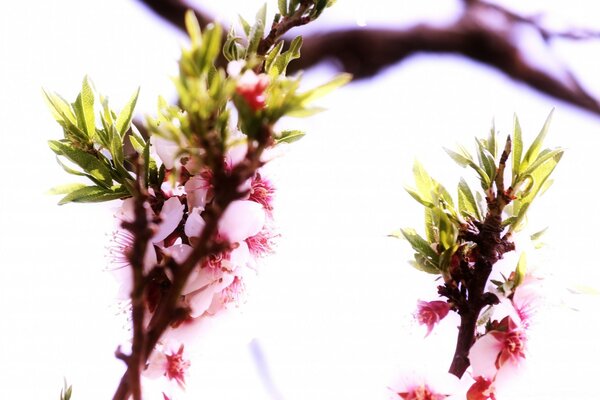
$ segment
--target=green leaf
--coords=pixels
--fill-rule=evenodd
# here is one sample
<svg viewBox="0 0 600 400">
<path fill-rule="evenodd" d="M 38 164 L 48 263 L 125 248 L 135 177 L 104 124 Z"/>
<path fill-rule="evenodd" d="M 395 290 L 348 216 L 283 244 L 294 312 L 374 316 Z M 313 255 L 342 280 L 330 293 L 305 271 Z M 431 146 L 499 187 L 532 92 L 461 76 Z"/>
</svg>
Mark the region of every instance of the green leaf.
<svg viewBox="0 0 600 400">
<path fill-rule="evenodd" d="M 129 101 L 121 111 L 118 117 L 116 124 L 117 131 L 119 132 L 121 139 L 123 138 L 130 126 L 133 117 L 133 113 L 135 108 L 140 90 L 139 86 L 138 88 L 131 97 Z"/>
<path fill-rule="evenodd" d="M 250 32 L 252 28 L 250 24 L 240 15 L 238 15 L 239 21 L 246 36 L 249 37 L 250 37 Z"/>
<path fill-rule="evenodd" d="M 460 213 L 465 213 L 477 219 L 477 220 L 481 220 L 481 214 L 478 207 L 473 194 L 467 182 L 462 178 L 461 179 L 458 186 L 458 205 Z"/>
<path fill-rule="evenodd" d="M 86 75 L 82 84 L 82 89 L 75 102 L 74 107 L 78 126 L 86 133 L 88 138 L 93 139 L 95 136 L 95 125 L 94 102 L 94 94 L 88 78 Z"/>
<path fill-rule="evenodd" d="M 415 181 L 417 192 L 419 196 L 424 200 L 432 204 L 435 199 L 432 198 L 432 193 L 435 188 L 435 182 L 427 172 L 421 163 L 416 159 L 413 164 L 413 173 Z"/>
<path fill-rule="evenodd" d="M 144 152 L 144 148 L 146 144 L 141 136 L 133 134 L 129 136 L 129 138 L 130 142 L 135 151 L 139 154 L 141 154 Z"/>
<path fill-rule="evenodd" d="M 248 54 L 256 54 L 259 44 L 263 37 L 266 23 L 266 2 L 259 10 L 256 15 L 256 19 L 255 23 L 250 30 L 248 37 Z"/>
<path fill-rule="evenodd" d="M 512 178 L 513 180 L 512 185 L 514 186 L 516 183 L 516 177 L 520 174 L 520 170 L 521 160 L 523 148 L 522 133 L 519 121 L 517 116 L 515 113 L 513 122 L 513 126 L 512 145 L 513 143 L 512 156 L 513 163 L 512 170 Z"/>
<path fill-rule="evenodd" d="M 498 147 L 496 137 L 495 123 L 496 122 L 492 121 L 492 128 L 491 126 L 490 132 L 486 141 L 485 140 L 486 148 L 492 156 L 494 160 L 498 153 L 497 148 Z"/>
<path fill-rule="evenodd" d="M 277 77 L 277 76 L 285 73 L 288 65 L 291 61 L 300 57 L 300 49 L 302 45 L 302 37 L 298 36 L 292 41 L 288 50 L 282 54 L 274 58 L 270 68 L 266 69 L 269 74 L 273 77 Z"/>
<path fill-rule="evenodd" d="M 554 110 L 552 110 L 548 116 L 539 134 L 534 140 L 525 154 L 522 161 L 523 167 L 520 168 L 525 168 L 536 158 L 540 151 L 549 128 Z"/>
<path fill-rule="evenodd" d="M 476 138 L 476 141 L 478 149 L 478 158 L 480 167 L 484 170 L 486 174 L 490 179 L 490 181 L 494 180 L 496 169 L 495 161 L 494 157 L 488 150 L 485 143 L 480 140 Z"/>
<path fill-rule="evenodd" d="M 284 42 L 285 41 L 281 40 L 275 46 L 272 50 L 270 50 L 266 57 L 265 62 L 265 71 L 269 72 L 270 71 L 274 61 L 280 54 L 283 47 Z"/>
<path fill-rule="evenodd" d="M 305 136 L 305 133 L 299 130 L 289 130 L 285 131 L 282 131 L 278 136 L 276 139 L 276 144 L 283 143 L 291 143 L 296 141 L 300 139 Z"/>
<path fill-rule="evenodd" d="M 457 238 L 458 230 L 449 218 L 442 210 L 438 209 L 433 209 L 434 215 L 438 222 L 439 242 L 441 246 L 444 250 L 454 248 Z"/>
<path fill-rule="evenodd" d="M 433 203 L 429 201 L 424 199 L 419 193 L 408 187 L 404 187 L 404 188 L 410 196 L 411 196 L 418 202 L 424 206 L 428 208 L 432 208 L 436 206 Z"/>
<path fill-rule="evenodd" d="M 66 122 L 70 125 L 76 126 L 77 122 L 76 118 L 69 103 L 60 96 L 54 93 L 48 92 L 43 89 L 44 97 L 54 117 L 59 123 Z"/>
<path fill-rule="evenodd" d="M 101 161 L 90 154 L 78 149 L 73 148 L 66 144 L 56 140 L 52 140 L 48 142 L 51 149 L 53 151 L 58 155 L 63 156 L 82 168 L 85 172 L 89 174 L 99 181 L 104 186 L 108 188 L 112 185 L 112 180 L 109 168 Z"/>
<path fill-rule="evenodd" d="M 545 163 L 550 159 L 561 155 L 565 151 L 562 149 L 555 149 L 553 150 L 547 150 L 543 151 L 535 161 L 527 167 L 527 169 L 521 174 L 524 176 L 533 175 L 536 169 Z"/>
<path fill-rule="evenodd" d="M 220 54 L 221 49 L 222 27 L 218 24 L 210 24 L 207 28 L 203 36 L 202 45 L 199 49 L 196 61 L 199 69 L 201 73 L 205 73 L 211 69 L 214 65 L 216 57 Z"/>
<path fill-rule="evenodd" d="M 523 279 L 526 273 L 526 266 L 527 262 L 526 257 L 526 253 L 522 252 L 519 258 L 515 271 L 513 285 L 513 290 L 517 288 L 523 281 Z"/>
<path fill-rule="evenodd" d="M 438 260 L 438 255 L 431 247 L 429 242 L 424 239 L 413 229 L 401 229 L 400 231 L 402 234 L 409 242 L 415 251 L 423 256 L 436 261 Z"/>
<path fill-rule="evenodd" d="M 444 147 L 444 151 L 458 164 L 463 168 L 468 166 L 473 163 L 472 159 L 467 154 L 463 155 Z"/>
<path fill-rule="evenodd" d="M 287 4 L 287 0 L 278 0 L 278 7 L 279 11 L 282 16 L 287 16 L 288 14 Z"/>
<path fill-rule="evenodd" d="M 120 186 L 114 188 L 108 189 L 96 186 L 85 186 L 68 194 L 60 200 L 59 205 L 63 205 L 71 202 L 84 203 L 108 201 L 130 196 L 129 193 Z"/>
<path fill-rule="evenodd" d="M 306 92 L 300 95 L 300 99 L 302 104 L 306 104 L 326 95 L 338 88 L 346 84 L 351 81 L 352 77 L 350 74 L 345 73 L 337 76 L 330 81 Z"/>
<path fill-rule="evenodd" d="M 56 186 L 52 188 L 48 191 L 48 194 L 52 195 L 67 194 L 86 186 L 85 184 L 79 183 L 70 183 L 72 184 L 67 184 Z"/>
<path fill-rule="evenodd" d="M 418 270 L 428 273 L 433 274 L 439 274 L 440 271 L 437 265 L 429 259 L 425 257 L 418 253 L 414 254 L 415 259 L 409 262 L 412 266 Z"/>
<path fill-rule="evenodd" d="M 446 148 L 443 148 L 449 156 L 462 167 L 470 166 L 479 176 L 483 190 L 487 190 L 491 185 L 491 179 L 489 175 L 478 165 L 474 161 L 471 157 L 466 150 L 459 146 L 461 153 L 455 152 Z"/>
<path fill-rule="evenodd" d="M 200 46 L 202 41 L 201 28 L 195 14 L 193 10 L 188 10 L 185 14 L 185 23 L 186 29 L 191 40 L 193 46 Z"/>
<path fill-rule="evenodd" d="M 315 7 L 314 8 L 312 13 L 311 14 L 311 18 L 314 19 L 318 18 L 323 11 L 327 6 L 328 4 L 328 0 L 314 0 Z"/>
</svg>

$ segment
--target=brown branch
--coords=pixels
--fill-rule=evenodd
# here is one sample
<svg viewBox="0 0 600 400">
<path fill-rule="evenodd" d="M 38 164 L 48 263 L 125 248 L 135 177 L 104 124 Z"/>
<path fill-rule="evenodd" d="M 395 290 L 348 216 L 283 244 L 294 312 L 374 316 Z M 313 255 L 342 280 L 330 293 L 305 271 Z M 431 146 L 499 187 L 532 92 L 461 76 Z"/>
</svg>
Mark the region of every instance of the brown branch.
<svg viewBox="0 0 600 400">
<path fill-rule="evenodd" d="M 514 244 L 509 242 L 507 238 L 501 238 L 502 228 L 502 212 L 512 199 L 504 192 L 504 171 L 511 149 L 511 140 L 509 136 L 497 167 L 494 182 L 496 189 L 495 193 L 491 188 L 488 192 L 488 211 L 479 231 L 473 238 L 472 232 L 467 232 L 476 246 L 474 253 L 475 259 L 474 268 L 468 268 L 468 263 L 464 263 L 459 277 L 452 277 L 466 290 L 458 291 L 452 289 L 458 284 L 447 284 L 439 288 L 439 293 L 449 298 L 456 307 L 461 319 L 455 351 L 449 371 L 460 379 L 470 364 L 468 356 L 471 347 L 475 340 L 477 321 L 482 310 L 485 306 L 497 303 L 498 299 L 494 294 L 485 292 L 485 287 L 494 264 L 501 258 L 503 254 L 514 249 Z"/>
<path fill-rule="evenodd" d="M 331 61 L 341 70 L 352 73 L 356 79 L 375 76 L 383 69 L 400 62 L 414 54 L 423 53 L 454 53 L 482 63 L 501 71 L 514 80 L 521 82 L 542 93 L 596 114 L 600 116 L 600 102 L 581 85 L 575 78 L 563 79 L 528 61 L 526 48 L 512 40 L 511 35 L 519 23 L 526 23 L 536 28 L 544 39 L 555 37 L 569 39 L 600 38 L 600 33 L 589 30 L 576 30 L 565 32 L 554 32 L 540 26 L 535 17 L 524 17 L 493 4 L 474 0 L 465 2 L 465 9 L 461 18 L 444 26 L 433 26 L 426 24 L 418 24 L 404 29 L 352 28 L 305 35 L 301 58 L 292 62 L 288 68 L 290 72 L 310 68 L 323 61 Z M 180 29 L 184 29 L 183 14 L 191 6 L 183 0 L 139 0 Z M 484 11 L 501 13 L 507 21 L 506 27 L 500 28 L 485 23 Z M 205 13 L 195 10 L 202 23 L 207 23 L 210 19 Z M 566 67 L 563 72 L 565 76 L 574 76 Z"/>
</svg>

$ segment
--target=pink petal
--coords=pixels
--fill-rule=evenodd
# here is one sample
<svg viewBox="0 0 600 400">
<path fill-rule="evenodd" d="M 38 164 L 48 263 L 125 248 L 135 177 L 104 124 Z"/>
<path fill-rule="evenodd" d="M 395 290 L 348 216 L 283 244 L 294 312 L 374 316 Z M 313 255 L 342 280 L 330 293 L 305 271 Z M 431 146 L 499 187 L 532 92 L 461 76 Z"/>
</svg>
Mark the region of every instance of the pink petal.
<svg viewBox="0 0 600 400">
<path fill-rule="evenodd" d="M 208 192 L 210 188 L 210 183 L 201 175 L 195 175 L 188 180 L 184 185 L 187 196 L 188 206 L 190 209 L 197 208 L 204 209 L 206 205 L 207 197 Z"/>
<path fill-rule="evenodd" d="M 234 276 L 230 274 L 224 274 L 222 279 L 202 288 L 198 291 L 186 296 L 188 303 L 191 308 L 190 317 L 196 318 L 202 315 L 211 305 L 215 294 L 219 294 L 221 290 L 233 282 Z"/>
<path fill-rule="evenodd" d="M 198 208 L 194 208 L 189 214 L 185 224 L 184 231 L 187 237 L 199 237 L 204 229 L 205 222 L 200 213 L 201 213 L 202 209 Z"/>
<path fill-rule="evenodd" d="M 219 233 L 226 239 L 233 243 L 242 241 L 249 237 L 256 235 L 262 228 L 265 222 L 265 213 L 263 207 L 259 204 L 255 202 L 246 200 L 236 200 L 229 205 L 219 222 Z"/>
<path fill-rule="evenodd" d="M 176 157 L 179 151 L 179 147 L 176 143 L 156 135 L 152 135 L 150 139 L 152 145 L 159 158 L 161 159 L 166 169 L 172 169 L 175 163 Z"/>
<path fill-rule="evenodd" d="M 469 358 L 474 376 L 480 376 L 492 380 L 497 371 L 495 364 L 499 354 L 503 347 L 503 343 L 498 340 L 493 334 L 486 334 L 477 340 L 470 349 Z"/>
<path fill-rule="evenodd" d="M 152 238 L 152 243 L 157 243 L 165 239 L 168 235 L 172 233 L 179 224 L 183 216 L 184 205 L 180 202 L 178 197 L 172 197 L 164 202 L 162 209 L 160 213 L 161 222 L 158 230 Z"/>
<path fill-rule="evenodd" d="M 203 268 L 195 268 L 192 272 L 182 292 L 185 295 L 198 290 L 218 280 L 223 276 L 223 272 L 221 269 Z"/>
</svg>

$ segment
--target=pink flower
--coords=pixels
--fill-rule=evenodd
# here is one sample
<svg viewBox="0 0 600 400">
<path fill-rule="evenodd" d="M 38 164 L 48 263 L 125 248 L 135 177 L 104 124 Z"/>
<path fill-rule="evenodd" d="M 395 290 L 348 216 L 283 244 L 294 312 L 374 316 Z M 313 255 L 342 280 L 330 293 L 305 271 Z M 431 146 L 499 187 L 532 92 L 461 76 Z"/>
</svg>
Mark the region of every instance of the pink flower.
<svg viewBox="0 0 600 400">
<path fill-rule="evenodd" d="M 406 400 L 441 400 L 446 398 L 455 393 L 458 387 L 459 381 L 457 377 L 448 373 L 438 374 L 440 373 L 428 374 L 428 378 L 416 373 L 409 373 L 403 375 L 399 383 L 390 388 L 394 394 L 394 398 L 400 398 Z"/>
<path fill-rule="evenodd" d="M 435 301 L 427 302 L 418 300 L 416 318 L 419 323 L 427 326 L 428 330 L 426 336 L 427 337 L 432 331 L 435 325 L 447 315 L 449 311 L 450 307 L 448 303 L 444 301 Z"/>
<path fill-rule="evenodd" d="M 251 184 L 249 200 L 254 201 L 262 205 L 269 215 L 273 209 L 272 203 L 275 190 L 272 184 L 269 180 L 264 178 L 258 173 L 253 177 Z"/>
<path fill-rule="evenodd" d="M 495 389 L 493 385 L 493 381 L 480 376 L 475 378 L 475 382 L 468 390 L 466 394 L 467 400 L 496 400 L 495 393 Z"/>
<path fill-rule="evenodd" d="M 511 368 L 518 367 L 525 357 L 526 336 L 523 327 L 519 327 L 510 317 L 506 317 L 496 325 L 494 328 L 475 342 L 471 348 L 469 354 L 469 358 L 472 368 L 474 376 L 480 376 L 489 379 L 493 379 L 499 370 L 505 366 Z"/>
<path fill-rule="evenodd" d="M 269 79 L 267 75 L 263 74 L 258 75 L 251 70 L 246 70 L 239 79 L 237 83 L 236 92 L 243 97 L 249 106 L 255 111 L 263 109 L 266 104 L 266 100 L 265 91 L 269 83 Z"/>
<path fill-rule="evenodd" d="M 262 257 L 273 252 L 274 240 L 278 235 L 273 232 L 272 228 L 265 225 L 265 227 L 257 234 L 246 239 L 246 243 L 252 256 L 256 258 L 258 257 Z"/>
<path fill-rule="evenodd" d="M 219 234 L 221 235 L 231 243 L 240 242 L 248 238 L 257 234 L 263 228 L 265 221 L 265 213 L 263 207 L 259 204 L 255 202 L 247 200 L 235 200 L 228 206 L 219 222 Z"/>
<path fill-rule="evenodd" d="M 526 275 L 522 282 L 515 290 L 513 295 L 512 302 L 514 308 L 521 321 L 522 325 L 526 328 L 530 325 L 532 318 L 542 302 L 542 294 L 540 285 L 541 279 L 530 275 Z"/>
<path fill-rule="evenodd" d="M 184 346 L 182 343 L 176 352 L 169 348 L 165 349 L 165 347 L 155 350 L 152 354 L 144 372 L 143 375 L 151 379 L 163 376 L 170 380 L 175 381 L 181 388 L 185 388 L 185 378 L 187 371 L 191 364 L 190 361 L 184 358 Z"/>
</svg>

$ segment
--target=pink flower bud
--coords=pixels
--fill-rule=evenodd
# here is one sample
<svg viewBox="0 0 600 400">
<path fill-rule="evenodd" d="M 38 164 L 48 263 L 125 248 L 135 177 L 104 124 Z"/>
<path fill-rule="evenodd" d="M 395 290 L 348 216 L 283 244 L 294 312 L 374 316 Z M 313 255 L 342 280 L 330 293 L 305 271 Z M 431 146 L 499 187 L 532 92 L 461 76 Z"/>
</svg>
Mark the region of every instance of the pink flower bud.
<svg viewBox="0 0 600 400">
<path fill-rule="evenodd" d="M 427 336 L 432 332 L 434 325 L 444 318 L 448 314 L 450 307 L 448 303 L 444 301 L 434 301 L 428 302 L 422 301 L 418 301 L 416 317 L 418 322 L 423 325 L 426 325 L 428 329 L 426 336 Z"/>
<path fill-rule="evenodd" d="M 492 381 L 480 376 L 475 378 L 475 382 L 468 390 L 466 395 L 468 400 L 496 400 L 495 393 L 495 389 Z"/>
<path fill-rule="evenodd" d="M 269 79 L 267 75 L 263 74 L 258 75 L 251 70 L 246 70 L 239 79 L 236 88 L 236 92 L 245 99 L 249 106 L 255 111 L 263 109 L 266 104 L 266 100 L 265 91 L 269 83 Z"/>
</svg>

